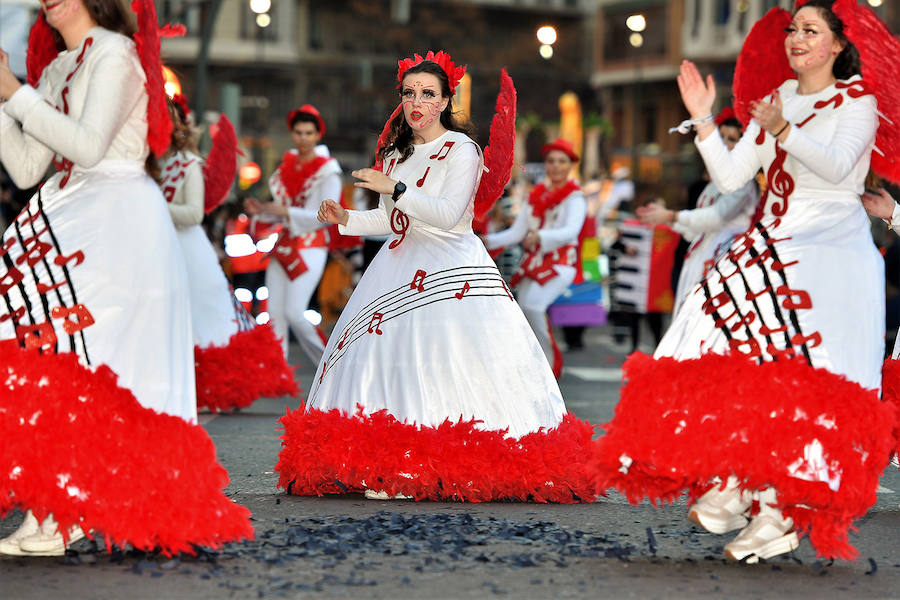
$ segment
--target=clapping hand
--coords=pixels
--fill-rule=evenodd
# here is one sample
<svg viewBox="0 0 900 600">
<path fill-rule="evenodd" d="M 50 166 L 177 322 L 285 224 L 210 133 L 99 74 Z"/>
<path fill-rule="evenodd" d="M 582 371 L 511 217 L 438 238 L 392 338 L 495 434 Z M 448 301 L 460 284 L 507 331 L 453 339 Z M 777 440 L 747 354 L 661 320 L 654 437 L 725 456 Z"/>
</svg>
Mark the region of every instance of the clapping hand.
<svg viewBox="0 0 900 600">
<path fill-rule="evenodd" d="M 684 59 L 680 67 L 680 73 L 677 78 L 678 87 L 684 104 L 693 119 L 700 119 L 711 114 L 716 95 L 715 84 L 712 75 L 708 75 L 704 81 L 695 64 Z"/>
<path fill-rule="evenodd" d="M 875 193 L 867 191 L 861 198 L 864 207 L 867 213 L 875 217 L 890 221 L 892 217 L 894 208 L 897 204 L 893 198 L 885 189 L 881 188 Z"/>
<path fill-rule="evenodd" d="M 349 212 L 345 209 L 337 202 L 333 200 L 324 200 L 321 205 L 316 216 L 320 222 L 341 225 L 347 225 L 349 216 Z"/>
</svg>

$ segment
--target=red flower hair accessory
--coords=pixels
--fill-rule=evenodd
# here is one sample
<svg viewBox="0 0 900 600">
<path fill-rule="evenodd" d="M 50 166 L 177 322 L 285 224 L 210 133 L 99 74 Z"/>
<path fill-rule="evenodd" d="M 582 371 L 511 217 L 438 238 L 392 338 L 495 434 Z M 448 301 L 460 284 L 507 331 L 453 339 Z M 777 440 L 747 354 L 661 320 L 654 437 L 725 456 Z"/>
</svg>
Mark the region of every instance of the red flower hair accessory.
<svg viewBox="0 0 900 600">
<path fill-rule="evenodd" d="M 451 96 L 454 93 L 456 88 L 467 70 L 465 65 L 457 67 L 449 55 L 443 51 L 435 53 L 429 50 L 424 58 L 420 54 L 415 54 L 413 58 L 405 59 L 398 61 L 397 85 L 398 89 L 402 83 L 403 77 L 408 69 L 425 61 L 430 61 L 439 65 L 444 71 L 448 77 Z"/>
</svg>

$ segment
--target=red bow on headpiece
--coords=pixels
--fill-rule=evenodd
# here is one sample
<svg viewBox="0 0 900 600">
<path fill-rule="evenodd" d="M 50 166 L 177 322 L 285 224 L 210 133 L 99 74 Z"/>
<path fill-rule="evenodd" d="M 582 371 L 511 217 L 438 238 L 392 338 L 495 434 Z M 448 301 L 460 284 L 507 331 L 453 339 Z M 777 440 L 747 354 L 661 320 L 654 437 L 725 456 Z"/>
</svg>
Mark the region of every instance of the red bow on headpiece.
<svg viewBox="0 0 900 600">
<path fill-rule="evenodd" d="M 402 83 L 403 77 L 408 69 L 425 61 L 430 61 L 439 65 L 445 72 L 449 80 L 450 92 L 452 96 L 456 88 L 466 72 L 466 65 L 457 67 L 449 55 L 443 51 L 439 51 L 436 55 L 433 51 L 428 51 L 424 59 L 420 54 L 415 54 L 413 58 L 405 59 L 398 61 L 397 85 L 398 89 Z"/>
</svg>

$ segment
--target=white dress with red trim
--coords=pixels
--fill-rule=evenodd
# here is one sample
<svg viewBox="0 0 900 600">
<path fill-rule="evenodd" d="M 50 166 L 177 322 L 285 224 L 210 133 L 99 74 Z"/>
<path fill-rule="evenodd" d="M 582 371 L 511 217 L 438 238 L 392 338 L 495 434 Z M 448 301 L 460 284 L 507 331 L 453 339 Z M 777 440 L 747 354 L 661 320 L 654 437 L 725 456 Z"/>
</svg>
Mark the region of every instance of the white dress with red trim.
<svg viewBox="0 0 900 600">
<path fill-rule="evenodd" d="M 754 122 L 730 154 L 717 133 L 697 144 L 715 183 L 724 191 L 737 190 L 762 167 L 768 178 L 768 193 L 762 218 L 736 241 L 688 296 L 653 358 L 635 355 L 624 366 L 625 385 L 615 417 L 598 443 L 598 478 L 601 487 L 616 487 L 635 501 L 643 497 L 665 501 L 675 499 L 686 487 L 695 496 L 708 489 L 713 478 L 735 475 L 746 490 L 775 488 L 779 506 L 822 555 L 849 558 L 856 555 L 846 536 L 853 520 L 862 516 L 874 502 L 878 478 L 888 460 L 896 409 L 878 398 L 884 342 L 884 265 L 873 243 L 868 220 L 860 202 L 878 124 L 875 100 L 862 80 L 857 76 L 810 95 L 798 95 L 796 80 L 780 85 L 784 116 L 793 126 L 783 146 Z"/>
<path fill-rule="evenodd" d="M 755 181 L 751 180 L 735 192 L 724 194 L 719 191 L 715 183 L 711 182 L 705 187 L 699 198 L 695 209 L 679 211 L 677 220 L 672 228 L 684 237 L 690 244 L 686 254 L 677 285 L 673 315 L 677 313 L 686 296 L 707 274 L 724 251 L 728 250 L 737 236 L 746 231 L 752 223 L 759 197 Z"/>
<path fill-rule="evenodd" d="M 252 536 L 247 510 L 233 503 L 221 491 L 228 482 L 208 435 L 197 424 L 190 312 L 185 267 L 160 189 L 143 168 L 148 152 L 145 76 L 131 39 L 95 26 L 76 49 L 63 52 L 44 69 L 37 89 L 24 85 L 0 109 L 0 159 L 20 188 L 37 184 L 52 161 L 57 168 L 3 235 L 0 255 L 0 377 L 6 384 L 0 388 L 0 516 L 15 507 L 32 510 L 39 520 L 52 513 L 63 531 L 74 525 L 105 534 L 107 543 L 130 543 L 137 548 L 170 552 L 193 551 L 193 544 L 220 546 L 225 541 Z"/>
<path fill-rule="evenodd" d="M 195 353 L 197 392 L 197 407 L 214 411 L 244 408 L 260 397 L 274 397 L 299 393 L 291 370 L 285 361 L 280 345 L 270 325 L 259 325 L 235 298 L 230 286 L 219 264 L 217 256 L 201 224 L 204 214 L 204 198 L 203 159 L 190 152 L 178 152 L 168 156 L 161 166 L 161 188 L 165 197 L 187 268 Z"/>
<path fill-rule="evenodd" d="M 559 389 L 536 338 L 479 238 L 472 232 L 473 202 L 483 165 L 479 147 L 463 133 L 447 132 L 427 144 L 415 145 L 413 154 L 401 164 L 396 153 L 385 159 L 385 173 L 408 187 L 396 204 L 389 195 L 381 195 L 379 209 L 352 212 L 341 234 L 374 235 L 393 233 L 362 277 L 334 329 L 308 395 L 307 404 L 279 420 L 285 430 L 278 466 L 279 486 L 297 494 L 320 494 L 374 489 L 421 498 L 454 498 L 472 501 L 512 498 L 570 502 L 593 499 L 585 468 L 593 427 L 567 414 Z"/>
</svg>

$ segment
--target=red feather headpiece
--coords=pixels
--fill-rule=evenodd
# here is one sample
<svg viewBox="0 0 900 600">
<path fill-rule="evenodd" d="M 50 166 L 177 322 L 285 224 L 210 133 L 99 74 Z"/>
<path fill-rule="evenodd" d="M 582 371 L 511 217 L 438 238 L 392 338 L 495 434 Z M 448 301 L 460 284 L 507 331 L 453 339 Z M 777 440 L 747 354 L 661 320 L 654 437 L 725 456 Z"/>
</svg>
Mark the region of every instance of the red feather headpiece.
<svg viewBox="0 0 900 600">
<path fill-rule="evenodd" d="M 871 165 L 877 175 L 895 183 L 900 183 L 900 112 L 900 72 L 895 59 L 900 55 L 900 43 L 871 9 L 859 4 L 854 0 L 835 0 L 831 10 L 843 24 L 845 37 L 859 52 L 863 79 L 876 96 L 880 118 L 876 140 L 877 151 L 873 153 Z M 787 79 L 797 77 L 790 68 L 783 44 L 785 27 L 790 24 L 791 14 L 782 9 L 773 8 L 753 28 L 747 38 L 737 62 L 734 81 L 735 109 L 739 119 L 746 124 L 750 121 L 749 103 L 766 96 Z M 795 11 L 803 6 L 807 0 L 797 0 Z"/>
<path fill-rule="evenodd" d="M 171 97 L 172 101 L 179 105 L 181 108 L 186 119 L 191 113 L 186 97 L 182 94 L 178 93 L 179 94 L 175 94 Z"/>
<path fill-rule="evenodd" d="M 30 86 L 37 88 L 42 73 L 48 64 L 54 59 L 63 48 L 57 48 L 52 30 L 46 20 L 42 11 L 30 31 L 26 57 L 27 81 Z"/>
<path fill-rule="evenodd" d="M 231 189 L 237 170 L 238 141 L 234 127 L 226 115 L 222 114 L 219 119 L 218 123 L 211 126 L 210 133 L 212 140 L 212 148 L 203 166 L 203 173 L 205 192 L 204 210 L 207 214 L 219 206 Z"/>
<path fill-rule="evenodd" d="M 440 51 L 436 54 L 432 51 L 428 51 L 424 59 L 420 54 L 415 54 L 413 58 L 405 59 L 398 61 L 397 85 L 398 89 L 402 83 L 403 77 L 408 69 L 425 61 L 430 61 L 439 65 L 446 74 L 449 80 L 450 91 L 451 95 L 455 93 L 456 88 L 466 72 L 466 65 L 457 67 L 449 55 L 445 51 Z"/>
</svg>

